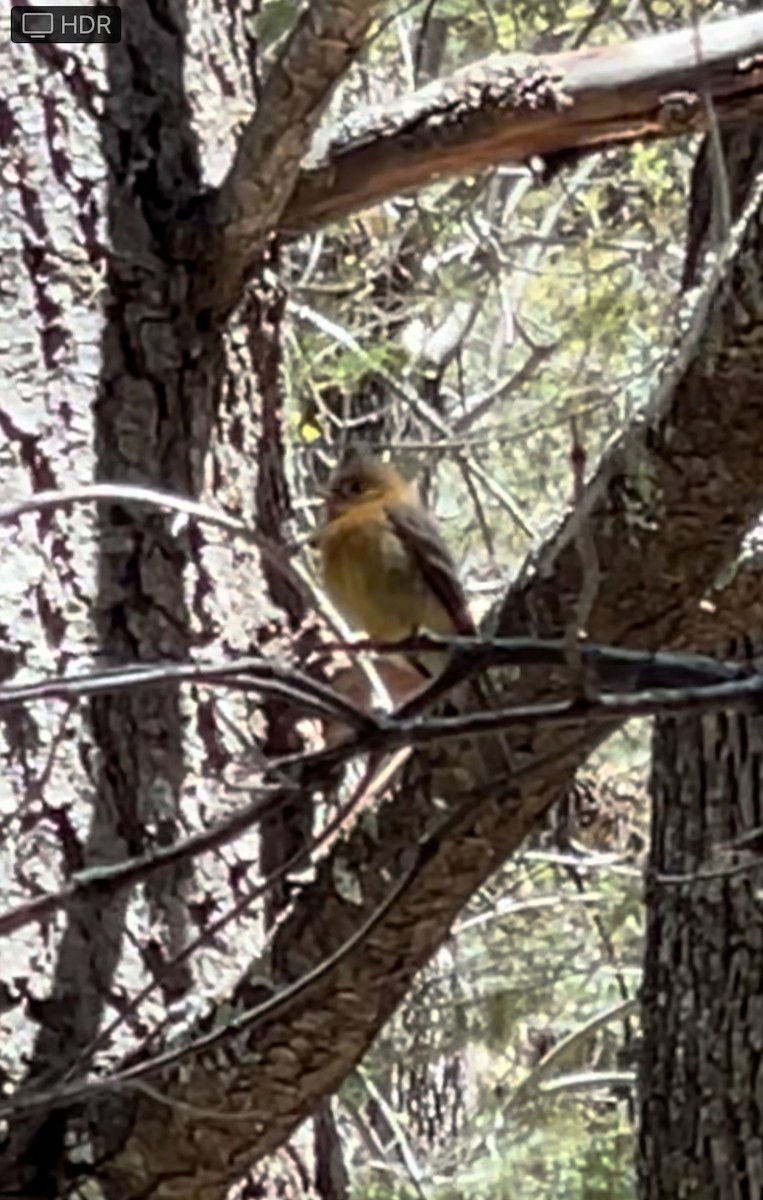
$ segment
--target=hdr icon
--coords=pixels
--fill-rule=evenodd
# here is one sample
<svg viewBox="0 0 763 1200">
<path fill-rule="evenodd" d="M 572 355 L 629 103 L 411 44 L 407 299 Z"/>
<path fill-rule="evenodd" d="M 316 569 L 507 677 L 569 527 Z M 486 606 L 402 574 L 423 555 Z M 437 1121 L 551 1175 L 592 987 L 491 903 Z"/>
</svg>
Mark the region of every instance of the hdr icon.
<svg viewBox="0 0 763 1200">
<path fill-rule="evenodd" d="M 45 42 L 69 44 L 94 43 L 118 43 L 121 38 L 121 9 L 117 6 L 78 6 L 58 5 L 44 6 L 16 5 L 11 8 L 11 41 L 28 43 Z"/>
</svg>

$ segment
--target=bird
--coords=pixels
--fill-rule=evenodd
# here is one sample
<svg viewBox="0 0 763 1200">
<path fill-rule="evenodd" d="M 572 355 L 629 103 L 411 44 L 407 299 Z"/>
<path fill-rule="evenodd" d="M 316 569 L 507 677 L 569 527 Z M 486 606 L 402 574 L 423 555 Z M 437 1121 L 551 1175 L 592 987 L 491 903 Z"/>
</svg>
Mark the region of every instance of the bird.
<svg viewBox="0 0 763 1200">
<path fill-rule="evenodd" d="M 423 632 L 445 635 L 473 636 L 476 632 L 452 556 L 433 518 L 420 503 L 415 485 L 406 481 L 398 471 L 363 450 L 351 449 L 328 482 L 324 523 L 317 538 L 322 565 L 324 587 L 331 601 L 350 625 L 375 639 L 393 643 Z"/>
</svg>

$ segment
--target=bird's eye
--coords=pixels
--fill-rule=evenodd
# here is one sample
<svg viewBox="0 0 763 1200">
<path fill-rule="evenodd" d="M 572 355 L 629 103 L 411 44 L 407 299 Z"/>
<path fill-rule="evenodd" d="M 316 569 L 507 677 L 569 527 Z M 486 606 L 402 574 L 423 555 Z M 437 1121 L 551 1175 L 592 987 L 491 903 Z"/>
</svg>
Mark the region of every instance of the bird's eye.
<svg viewBox="0 0 763 1200">
<path fill-rule="evenodd" d="M 361 493 L 362 489 L 361 481 L 357 479 L 348 480 L 347 489 L 348 494 L 353 495 L 357 495 Z"/>
</svg>

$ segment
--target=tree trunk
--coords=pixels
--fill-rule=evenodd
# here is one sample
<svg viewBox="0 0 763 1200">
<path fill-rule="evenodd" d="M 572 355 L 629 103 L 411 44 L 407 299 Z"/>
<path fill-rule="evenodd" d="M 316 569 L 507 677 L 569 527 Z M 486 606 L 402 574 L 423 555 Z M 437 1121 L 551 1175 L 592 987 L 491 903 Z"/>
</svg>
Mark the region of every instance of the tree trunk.
<svg viewBox="0 0 763 1200">
<path fill-rule="evenodd" d="M 763 993 L 763 912 L 759 901 L 763 872 L 754 869 L 755 847 L 735 853 L 731 845 L 763 823 L 761 800 L 763 724 L 760 718 L 737 713 L 657 721 L 653 738 L 651 847 L 647 882 L 647 938 L 643 992 L 643 1042 L 640 1067 L 641 1129 L 638 1157 L 639 1194 L 645 1200 L 668 1200 L 689 1195 L 699 1200 L 722 1200 L 763 1194 L 763 1113 L 759 1081 L 761 997 Z M 684 285 L 696 283 L 704 249 L 719 242 L 722 182 L 707 138 L 695 162 Z M 748 126 L 723 131 L 720 141 L 733 178 L 739 164 L 748 162 L 758 140 Z M 738 637 L 762 625 L 758 588 L 748 596 L 746 616 L 725 631 Z"/>
<path fill-rule="evenodd" d="M 763 870 L 759 846 L 733 851 L 729 846 L 763 822 L 763 719 L 724 713 L 717 716 L 658 721 L 654 736 L 652 844 L 649 863 L 647 942 L 643 999 L 643 1056 L 641 1072 L 641 1133 L 639 1147 L 639 1193 L 643 1200 L 732 1200 L 763 1195 L 763 1100 L 760 1081 L 763 1005 Z"/>
</svg>

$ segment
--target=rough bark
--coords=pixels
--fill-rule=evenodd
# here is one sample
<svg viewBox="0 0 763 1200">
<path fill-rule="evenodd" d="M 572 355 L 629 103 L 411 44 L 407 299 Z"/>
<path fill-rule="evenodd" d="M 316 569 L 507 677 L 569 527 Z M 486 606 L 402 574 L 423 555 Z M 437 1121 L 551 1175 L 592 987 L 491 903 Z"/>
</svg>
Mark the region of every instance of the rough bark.
<svg viewBox="0 0 763 1200">
<path fill-rule="evenodd" d="M 200 175 L 182 75 L 182 20 L 158 20 L 147 5 L 135 4 L 121 44 L 110 48 L 108 112 L 100 123 L 103 155 L 110 173 L 111 253 L 107 273 L 111 317 L 101 339 L 102 370 L 94 405 L 96 479 L 149 482 L 189 495 L 199 491 L 198 448 L 207 444 L 212 412 L 208 399 L 206 369 L 220 361 L 220 334 L 208 338 L 198 358 L 204 368 L 199 374 L 184 370 L 190 349 L 199 350 L 199 337 L 184 321 L 171 319 L 174 272 L 165 251 L 167 228 L 180 204 L 199 189 Z M 147 850 L 153 840 L 144 831 L 149 824 L 157 843 L 172 838 L 184 775 L 180 696 L 162 692 L 94 701 L 91 711 L 92 747 L 90 752 L 93 817 L 83 855 L 84 863 L 111 861 Z M 98 511 L 98 577 L 94 616 L 100 653 L 110 662 L 183 659 L 189 654 L 188 617 L 183 588 L 183 555 L 162 516 L 115 504 Z M 103 905 L 73 906 L 60 950 L 50 999 L 58 1019 L 43 1021 L 29 1068 L 30 1080 L 70 1071 L 95 1037 L 120 959 L 128 894 L 122 893 Z M 44 1119 L 15 1124 L 8 1156 L 27 1195 L 54 1194 L 63 1155 L 65 1124 L 55 1112 Z M 181 877 L 157 879 L 148 897 L 159 940 L 145 950 L 155 966 L 167 949 L 171 955 L 184 938 Z M 162 155 L 151 153 L 158 112 L 163 118 Z M 140 86 L 145 73 L 154 81 L 151 90 Z M 182 991 L 188 981 L 176 976 L 173 984 Z"/>
<path fill-rule="evenodd" d="M 107 177 L 106 230 L 99 230 L 84 185 L 79 195 L 83 240 L 94 266 L 105 264 L 106 318 L 100 345 L 102 367 L 90 413 L 86 392 L 76 415 L 62 403 L 61 415 L 95 451 L 96 479 L 150 484 L 191 496 L 201 494 L 210 453 L 228 438 L 225 487 L 236 480 L 236 451 L 247 451 L 245 423 L 238 413 L 232 438 L 226 408 L 228 380 L 219 312 L 238 302 L 256 253 L 291 190 L 293 179 L 332 86 L 361 44 L 374 8 L 369 3 L 318 4 L 298 25 L 265 90 L 276 107 L 263 106 L 242 135 L 237 159 L 216 199 L 228 250 L 237 237 L 235 265 L 230 255 L 214 262 L 215 315 L 197 283 L 211 281 L 187 256 L 180 215 L 197 209 L 203 179 L 183 71 L 187 36 L 184 6 L 136 2 L 125 8 L 121 43 L 107 48 L 106 88 L 87 62 L 73 65 L 57 47 L 38 48 L 45 62 L 62 74 L 77 104 L 97 122 Z M 127 503 L 101 506 L 96 520 L 97 594 L 93 609 L 98 654 L 111 663 L 188 658 L 192 643 L 211 626 L 207 598 L 213 589 L 205 537 L 179 538 L 164 516 Z M 66 832 L 72 849 L 68 869 L 138 854 L 174 838 L 186 767 L 185 728 L 188 718 L 181 696 L 163 691 L 95 700 L 81 741 L 85 780 L 94 818 L 82 851 L 71 828 Z M 70 907 L 50 998 L 34 1012 L 40 1029 L 30 1060 L 26 1083 L 75 1075 L 87 1058 L 112 995 L 123 946 L 129 891 L 100 904 Z M 60 1196 L 64 1188 L 66 1123 L 60 1112 L 47 1112 L 16 1121 L 0 1167 L 0 1186 L 27 1196 Z M 141 948 L 145 968 L 161 977 L 166 1000 L 178 999 L 189 987 L 188 965 L 169 972 L 163 966 L 188 941 L 187 870 L 161 873 L 145 891 L 153 938 Z M 56 356 L 67 336 L 61 304 L 49 297 L 45 214 L 22 148 L 16 178 L 29 233 L 26 263 L 38 294 L 42 357 L 52 380 L 60 366 Z M 59 183 L 74 192 L 83 167 L 60 149 L 66 122 L 47 97 L 42 102 L 52 166 Z M 200 706 L 193 712 L 209 767 L 225 758 L 219 731 Z M 63 478 L 30 443 L 33 487 L 53 487 Z M 60 643 L 67 625 L 62 609 L 41 598 L 42 612 Z M 62 538 L 54 543 L 68 584 L 77 557 Z M 24 432 L 6 422 L 8 441 L 29 442 Z M 218 226 L 207 224 L 202 248 L 207 255 Z M 4 140 L 14 132 L 8 109 L 2 108 Z M 291 89 L 289 70 L 301 70 L 298 87 Z"/>
<path fill-rule="evenodd" d="M 657 721 L 653 737 L 651 838 L 647 877 L 647 935 L 642 1001 L 642 1044 L 640 1058 L 640 1135 L 637 1161 L 639 1194 L 646 1200 L 667 1200 L 689 1194 L 700 1200 L 724 1200 L 763 1192 L 760 1076 L 761 1046 L 759 1006 L 763 982 L 763 933 L 758 896 L 763 877 L 759 869 L 733 873 L 738 866 L 752 868 L 760 847 L 754 842 L 735 853 L 732 846 L 761 825 L 761 750 L 763 727 L 759 717 L 731 713 Z M 696 277 L 699 253 L 717 216 L 717 183 L 709 139 L 702 147 L 693 171 L 691 220 L 684 276 L 687 285 Z M 750 654 L 759 645 L 763 616 L 760 587 L 740 573 L 737 584 L 745 599 L 741 624 L 731 613 L 712 613 L 712 623 L 719 631 L 718 649 L 727 656 Z M 727 153 L 743 154 L 747 148 L 738 133 L 723 136 Z M 665 881 L 670 875 L 687 877 L 682 885 Z"/>
<path fill-rule="evenodd" d="M 261 400 L 260 429 L 257 452 L 256 527 L 274 545 L 285 547 L 287 540 L 286 524 L 291 514 L 285 463 L 284 417 L 280 379 L 281 361 L 281 327 L 286 297 L 280 288 L 251 288 L 247 307 L 252 359 Z M 314 825 L 314 798 L 307 789 L 291 798 L 261 823 L 259 857 L 261 874 L 268 879 L 309 847 Z M 340 1200 L 347 1193 L 348 1179 L 331 1102 L 327 1097 L 315 1114 L 313 1145 L 315 1191 L 322 1200 Z M 303 596 L 281 572 L 265 562 L 262 573 L 273 605 L 282 618 L 272 630 L 272 637 L 291 637 L 291 651 L 298 663 L 306 657 L 317 639 L 315 627 L 299 632 L 307 614 Z M 295 720 L 292 706 L 286 701 L 274 697 L 264 701 L 261 712 L 265 728 L 260 744 L 267 757 L 285 756 L 305 749 L 303 738 Z M 272 883 L 264 905 L 264 926 L 269 932 L 288 906 L 292 888 L 288 876 L 282 876 Z M 280 1168 L 277 1161 L 264 1165 L 261 1188 L 280 1192 Z M 277 266 L 274 256 L 267 264 L 273 274 Z M 306 1182 L 301 1194 L 311 1194 Z"/>
<path fill-rule="evenodd" d="M 653 745 L 651 846 L 647 878 L 647 945 L 642 996 L 643 1036 L 640 1079 L 641 1117 L 638 1164 L 639 1194 L 645 1200 L 670 1200 L 689 1195 L 699 1200 L 726 1200 L 763 1195 L 763 1154 L 760 1070 L 763 1051 L 763 928 L 759 899 L 763 878 L 758 844 L 733 852 L 732 843 L 763 824 L 762 790 L 763 724 L 757 716 L 722 714 L 657 722 Z M 664 880 L 665 876 L 688 877 L 681 885 Z M 742 873 L 732 873 L 741 865 L 751 868 Z"/>
</svg>

